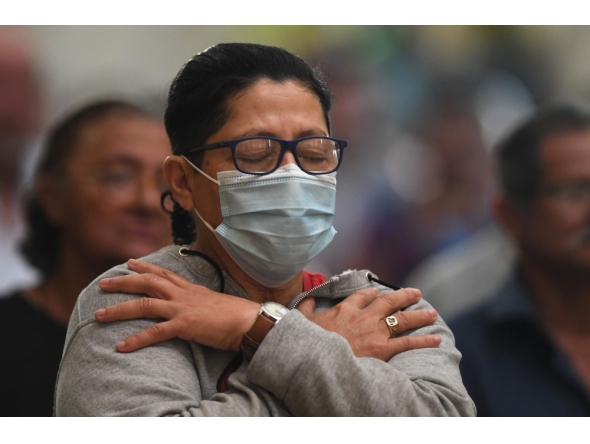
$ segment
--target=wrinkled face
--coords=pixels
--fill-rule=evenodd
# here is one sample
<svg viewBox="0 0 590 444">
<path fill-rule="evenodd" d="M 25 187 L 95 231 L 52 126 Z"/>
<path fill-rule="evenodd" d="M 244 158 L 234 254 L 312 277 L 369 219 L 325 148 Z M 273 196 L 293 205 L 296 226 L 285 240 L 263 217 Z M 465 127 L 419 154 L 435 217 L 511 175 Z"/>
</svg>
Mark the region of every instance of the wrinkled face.
<svg viewBox="0 0 590 444">
<path fill-rule="evenodd" d="M 106 269 L 130 259 L 143 256 L 171 243 L 169 217 L 160 209 L 160 195 L 166 188 L 162 173 L 162 163 L 172 150 L 163 125 L 156 121 L 140 117 L 109 116 L 89 124 L 79 135 L 77 145 L 68 161 L 62 189 L 65 199 L 61 199 L 58 225 L 62 227 L 64 245 Z"/>
<path fill-rule="evenodd" d="M 535 198 L 531 210 L 524 223 L 522 245 L 524 249 L 559 267 L 567 267 L 575 269 L 590 269 L 590 129 L 577 132 L 571 132 L 550 137 L 541 145 L 541 159 L 543 170 L 539 196 Z"/>
<path fill-rule="evenodd" d="M 291 140 L 308 136 L 328 136 L 328 131 L 319 99 L 313 92 L 293 81 L 279 83 L 266 79 L 259 81 L 233 99 L 230 105 L 228 121 L 219 131 L 206 140 L 206 144 L 254 136 L 270 136 L 287 140 Z M 193 189 L 193 200 L 199 214 L 214 228 L 222 222 L 218 186 L 196 172 L 190 176 L 196 185 Z M 201 169 L 215 180 L 218 172 L 236 170 L 229 147 L 205 152 Z M 296 163 L 292 153 L 287 150 L 281 164 Z M 212 234 L 206 229 L 200 229 L 199 237 Z"/>
</svg>

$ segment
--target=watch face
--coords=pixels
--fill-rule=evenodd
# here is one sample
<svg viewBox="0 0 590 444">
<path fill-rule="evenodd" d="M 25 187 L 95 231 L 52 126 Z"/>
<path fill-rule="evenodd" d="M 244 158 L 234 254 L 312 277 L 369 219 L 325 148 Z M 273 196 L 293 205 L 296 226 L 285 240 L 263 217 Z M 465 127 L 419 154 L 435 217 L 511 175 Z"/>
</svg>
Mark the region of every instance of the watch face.
<svg viewBox="0 0 590 444">
<path fill-rule="evenodd" d="M 277 320 L 281 319 L 285 315 L 290 311 L 287 308 L 278 303 L 274 302 L 266 302 L 262 304 L 261 309 L 267 314 Z"/>
</svg>

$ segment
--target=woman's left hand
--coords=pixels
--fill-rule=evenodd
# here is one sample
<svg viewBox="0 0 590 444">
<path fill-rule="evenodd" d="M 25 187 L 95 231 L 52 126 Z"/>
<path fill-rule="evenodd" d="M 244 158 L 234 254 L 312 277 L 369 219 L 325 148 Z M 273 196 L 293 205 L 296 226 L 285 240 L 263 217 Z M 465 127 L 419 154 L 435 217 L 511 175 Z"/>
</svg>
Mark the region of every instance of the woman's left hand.
<svg viewBox="0 0 590 444">
<path fill-rule="evenodd" d="M 122 276 L 100 280 L 101 289 L 108 292 L 121 292 L 135 294 L 144 294 L 151 296 L 121 303 L 96 312 L 95 316 L 98 321 L 105 322 L 143 318 L 167 319 L 159 323 L 116 344 L 117 351 L 130 352 L 176 337 L 197 342 L 204 345 L 219 349 L 239 351 L 243 336 L 253 325 L 258 314 L 260 304 L 244 299 L 215 292 L 205 287 L 193 284 L 177 274 L 156 265 L 132 259 L 128 261 L 128 268 L 138 274 Z"/>
<path fill-rule="evenodd" d="M 297 307 L 308 319 L 326 330 L 337 333 L 347 340 L 354 354 L 358 357 L 371 357 L 386 361 L 393 356 L 406 351 L 423 348 L 435 348 L 439 346 L 442 340 L 440 336 L 432 334 L 408 335 L 403 335 L 404 332 L 432 325 L 436 320 L 438 316 L 435 310 L 431 309 L 400 311 L 420 301 L 422 295 L 419 290 L 411 288 L 405 288 L 380 295 L 378 288 L 367 288 L 355 292 L 333 307 L 324 311 L 314 312 L 315 304 L 314 298 L 304 299 Z M 400 336 L 392 336 L 383 318 L 393 314 L 398 322 L 396 331 Z"/>
</svg>

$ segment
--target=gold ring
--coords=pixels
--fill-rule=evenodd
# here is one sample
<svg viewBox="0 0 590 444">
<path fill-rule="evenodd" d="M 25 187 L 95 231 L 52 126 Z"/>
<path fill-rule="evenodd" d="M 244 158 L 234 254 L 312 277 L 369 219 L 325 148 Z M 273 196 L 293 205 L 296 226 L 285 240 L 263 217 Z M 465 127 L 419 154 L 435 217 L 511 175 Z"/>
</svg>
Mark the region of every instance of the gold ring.
<svg viewBox="0 0 590 444">
<path fill-rule="evenodd" d="M 395 336 L 397 331 L 398 324 L 399 324 L 398 320 L 394 315 L 390 315 L 390 316 L 383 318 L 383 319 L 388 327 L 390 332 L 391 337 Z"/>
</svg>

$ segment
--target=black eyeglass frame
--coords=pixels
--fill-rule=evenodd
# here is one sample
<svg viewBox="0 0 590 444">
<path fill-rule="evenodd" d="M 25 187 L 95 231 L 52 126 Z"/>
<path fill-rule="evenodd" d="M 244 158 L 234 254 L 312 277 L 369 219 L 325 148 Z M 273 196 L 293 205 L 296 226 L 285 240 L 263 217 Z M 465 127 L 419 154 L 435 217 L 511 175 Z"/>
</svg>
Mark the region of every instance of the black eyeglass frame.
<svg viewBox="0 0 590 444">
<path fill-rule="evenodd" d="M 310 175 L 319 175 L 330 174 L 338 169 L 342 161 L 344 149 L 347 145 L 347 140 L 340 139 L 324 136 L 312 136 L 291 140 L 286 140 L 268 136 L 256 136 L 226 141 L 218 142 L 191 149 L 181 155 L 186 156 L 205 151 L 229 147 L 232 151 L 232 155 L 235 168 L 242 173 L 261 176 L 269 174 L 277 170 L 282 162 L 284 155 L 287 149 L 291 150 L 294 156 L 296 162 L 300 169 Z M 271 170 L 267 172 L 251 172 L 245 171 L 238 167 L 236 155 L 236 147 L 238 143 L 245 141 L 256 139 L 276 140 L 281 146 L 281 151 L 276 166 Z M 336 142 L 340 148 L 340 155 L 336 167 L 330 171 L 322 172 L 311 172 L 306 170 L 300 163 L 296 150 L 296 146 L 299 142 L 310 139 L 324 139 Z"/>
</svg>

